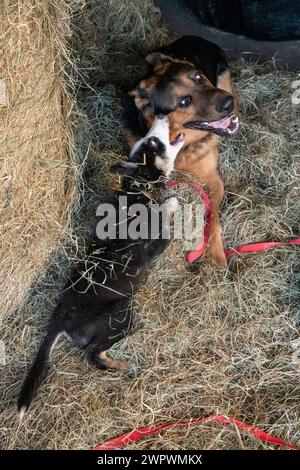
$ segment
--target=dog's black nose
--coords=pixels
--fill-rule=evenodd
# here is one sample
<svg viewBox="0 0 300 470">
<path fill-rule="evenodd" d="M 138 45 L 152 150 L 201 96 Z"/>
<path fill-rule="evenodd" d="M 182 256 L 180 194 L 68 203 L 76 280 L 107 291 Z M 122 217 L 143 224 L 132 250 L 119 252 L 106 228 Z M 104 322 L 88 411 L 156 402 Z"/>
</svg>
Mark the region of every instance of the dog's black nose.
<svg viewBox="0 0 300 470">
<path fill-rule="evenodd" d="M 164 119 L 165 117 L 166 116 L 162 113 L 158 113 L 157 116 L 158 119 Z"/>
<path fill-rule="evenodd" d="M 233 111 L 234 107 L 234 98 L 231 96 L 226 96 L 218 103 L 217 108 L 218 112 L 226 113 L 230 114 Z"/>
</svg>

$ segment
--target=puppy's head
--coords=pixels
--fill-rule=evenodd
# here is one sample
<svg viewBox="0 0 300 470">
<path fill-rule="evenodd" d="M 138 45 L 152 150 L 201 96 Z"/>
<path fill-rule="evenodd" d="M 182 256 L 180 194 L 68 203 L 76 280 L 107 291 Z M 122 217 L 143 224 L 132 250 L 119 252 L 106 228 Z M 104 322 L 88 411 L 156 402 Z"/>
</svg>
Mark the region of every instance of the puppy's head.
<svg viewBox="0 0 300 470">
<path fill-rule="evenodd" d="M 201 130 L 206 132 L 212 132 L 219 135 L 232 135 L 238 128 L 238 119 L 233 113 L 235 106 L 234 97 L 226 91 L 216 88 L 201 71 L 195 68 L 193 64 L 188 62 L 174 59 L 159 52 L 155 52 L 148 55 L 146 59 L 151 68 L 148 78 L 143 79 L 135 89 L 128 94 L 135 98 L 135 106 L 142 111 L 150 126 L 154 115 L 161 113 L 168 115 L 171 131 L 171 141 L 181 131 L 185 129 Z"/>
<path fill-rule="evenodd" d="M 135 178 L 139 178 L 145 181 L 157 181 L 161 176 L 168 177 L 173 170 L 175 160 L 178 153 L 184 144 L 184 134 L 180 133 L 174 138 L 172 143 L 170 143 L 169 121 L 167 116 L 159 114 L 155 119 L 150 130 L 144 138 L 135 143 L 130 153 L 129 159 L 111 167 L 111 171 L 125 176 L 130 176 Z"/>
</svg>

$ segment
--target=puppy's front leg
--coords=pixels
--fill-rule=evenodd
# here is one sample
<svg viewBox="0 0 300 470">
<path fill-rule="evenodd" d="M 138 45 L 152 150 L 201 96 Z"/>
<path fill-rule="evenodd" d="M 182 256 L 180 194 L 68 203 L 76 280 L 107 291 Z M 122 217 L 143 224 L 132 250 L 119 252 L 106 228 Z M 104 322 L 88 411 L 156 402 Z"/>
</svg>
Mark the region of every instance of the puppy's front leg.
<svg viewBox="0 0 300 470">
<path fill-rule="evenodd" d="M 178 201 L 177 197 L 173 196 L 170 197 L 166 199 L 165 199 L 164 203 L 166 207 L 167 214 L 170 220 L 172 218 L 178 207 Z"/>
</svg>

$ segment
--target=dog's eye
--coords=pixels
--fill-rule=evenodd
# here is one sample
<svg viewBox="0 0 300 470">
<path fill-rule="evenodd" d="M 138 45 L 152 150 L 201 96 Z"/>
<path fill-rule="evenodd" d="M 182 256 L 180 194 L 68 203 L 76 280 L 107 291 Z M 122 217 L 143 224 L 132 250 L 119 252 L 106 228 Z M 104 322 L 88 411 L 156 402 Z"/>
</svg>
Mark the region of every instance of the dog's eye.
<svg viewBox="0 0 300 470">
<path fill-rule="evenodd" d="M 197 83 L 201 83 L 202 81 L 202 77 L 200 73 L 196 73 L 198 74 L 194 75 L 193 80 Z"/>
<path fill-rule="evenodd" d="M 192 98 L 189 94 L 188 96 L 184 96 L 179 98 L 177 106 L 181 108 L 185 108 L 187 107 L 191 104 L 192 100 Z"/>
</svg>

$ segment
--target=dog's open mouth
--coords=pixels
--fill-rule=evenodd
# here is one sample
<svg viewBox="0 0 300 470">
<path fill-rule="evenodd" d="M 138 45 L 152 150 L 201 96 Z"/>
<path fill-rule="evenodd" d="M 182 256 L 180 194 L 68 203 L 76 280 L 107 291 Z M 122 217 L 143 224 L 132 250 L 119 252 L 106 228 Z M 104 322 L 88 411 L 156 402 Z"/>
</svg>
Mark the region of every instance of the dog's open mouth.
<svg viewBox="0 0 300 470">
<path fill-rule="evenodd" d="M 174 146 L 183 141 L 184 141 L 185 137 L 185 134 L 183 133 L 178 134 L 173 140 L 172 139 L 171 145 Z"/>
<path fill-rule="evenodd" d="M 192 121 L 185 124 L 185 127 L 196 130 L 205 130 L 223 136 L 232 135 L 236 133 L 239 127 L 239 120 L 237 115 L 231 115 L 216 121 L 207 122 L 199 121 Z"/>
</svg>

